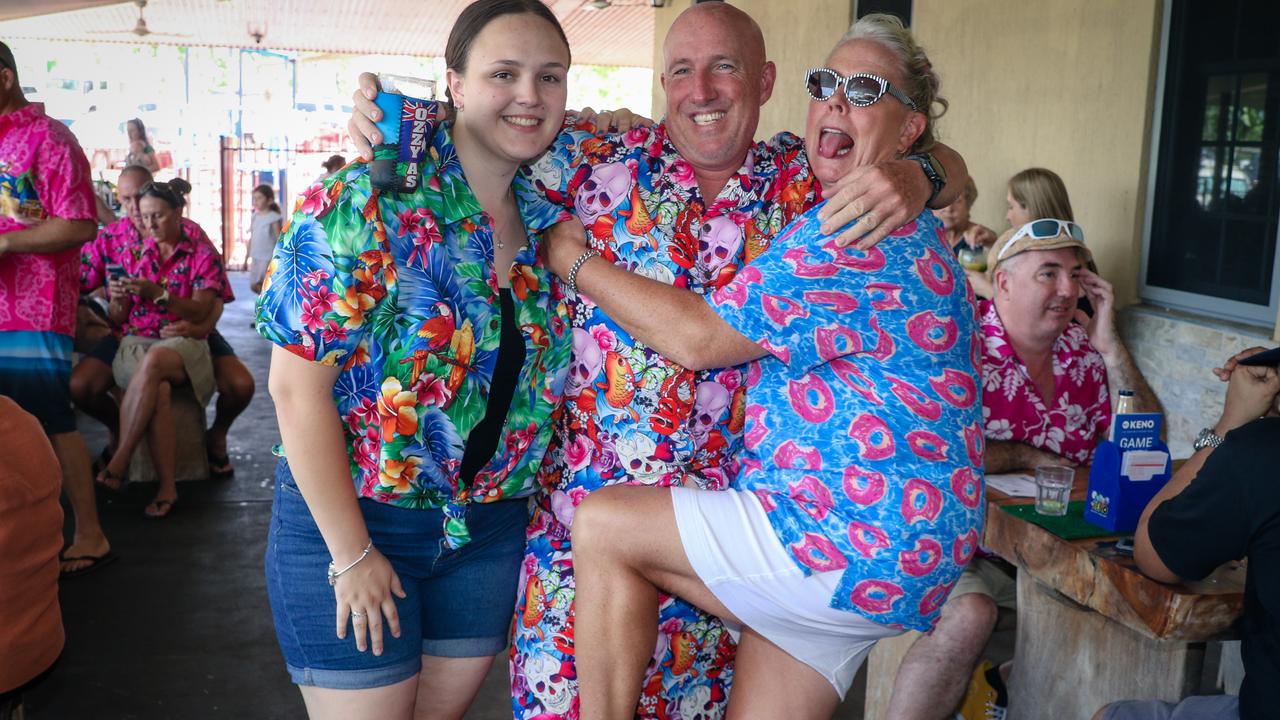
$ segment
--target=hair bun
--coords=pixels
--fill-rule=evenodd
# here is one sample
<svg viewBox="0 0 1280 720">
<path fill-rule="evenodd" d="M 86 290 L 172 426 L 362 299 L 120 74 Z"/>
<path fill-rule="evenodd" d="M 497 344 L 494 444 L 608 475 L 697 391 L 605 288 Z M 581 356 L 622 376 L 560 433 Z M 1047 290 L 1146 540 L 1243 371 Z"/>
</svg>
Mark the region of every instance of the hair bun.
<svg viewBox="0 0 1280 720">
<path fill-rule="evenodd" d="M 186 180 L 180 177 L 176 177 L 171 180 L 168 183 L 170 187 L 179 193 L 184 196 L 188 195 L 192 189 L 192 185 Z"/>
</svg>

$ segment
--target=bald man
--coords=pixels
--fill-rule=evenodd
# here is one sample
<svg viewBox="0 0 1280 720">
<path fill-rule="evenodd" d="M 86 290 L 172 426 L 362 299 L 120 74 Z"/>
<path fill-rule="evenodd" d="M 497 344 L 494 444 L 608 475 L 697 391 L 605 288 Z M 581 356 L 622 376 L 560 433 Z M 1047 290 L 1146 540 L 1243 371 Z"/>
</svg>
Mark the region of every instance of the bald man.
<svg viewBox="0 0 1280 720">
<path fill-rule="evenodd" d="M 761 29 L 746 13 L 728 4 L 708 3 L 681 13 L 665 39 L 662 78 L 668 114 L 655 128 L 596 138 L 593 127 L 578 126 L 563 134 L 549 155 L 529 168 L 532 179 L 576 214 L 608 259 L 625 268 L 705 294 L 725 285 L 793 219 L 821 199 L 800 139 L 785 132 L 759 144 L 754 140 L 762 106 L 773 93 L 777 68 L 766 59 Z M 635 341 L 587 298 L 570 292 L 570 317 L 574 318 L 575 356 L 563 414 L 542 469 L 543 488 L 533 519 L 517 611 L 520 618 L 539 618 L 535 623 L 517 622 L 512 659 L 516 717 L 565 714 L 576 698 L 571 603 L 574 596 L 570 527 L 577 502 L 598 488 L 617 483 L 683 484 L 726 489 L 736 473 L 735 455 L 741 448 L 743 375 L 739 368 L 693 373 Z M 669 598 L 660 607 L 658 643 L 646 677 L 639 716 L 691 718 L 723 715 L 731 679 L 732 640 L 719 621 L 679 599 Z M 921 211 L 932 190 L 919 167 L 907 160 L 900 168 L 884 167 L 866 175 L 860 202 L 881 219 L 870 234 L 896 229 L 907 204 Z M 875 183 L 887 177 L 921 181 L 916 202 L 896 198 Z"/>
<path fill-rule="evenodd" d="M 574 213 L 613 263 L 666 282 L 707 294 L 728 283 L 740 268 L 765 249 L 782 228 L 825 196 L 831 198 L 827 224 L 834 230 L 861 216 L 846 239 L 875 243 L 930 204 L 941 208 L 954 199 L 967 176 L 960 156 L 940 145 L 933 150 L 951 178 L 945 188 L 935 187 L 915 160 L 897 160 L 857 170 L 832 188 L 820 189 L 811 175 L 801 139 L 787 132 L 756 143 L 760 108 L 772 95 L 777 69 L 765 56 L 763 34 L 748 14 L 726 3 L 701 3 L 680 14 L 665 39 L 661 81 L 667 98 L 667 116 L 656 126 L 600 135 L 589 121 L 568 125 L 547 154 L 521 171 L 552 201 Z M 574 327 L 574 351 L 562 414 L 545 460 L 522 573 L 511 662 L 515 718 L 546 720 L 577 715 L 577 685 L 573 651 L 573 562 L 569 530 L 577 503 L 598 488 L 619 483 L 680 484 L 724 490 L 736 473 L 735 455 L 742 445 L 742 372 L 736 368 L 695 374 L 632 339 L 586 297 L 570 292 L 566 300 Z M 659 637 L 636 715 L 647 718 L 722 717 L 731 681 L 734 646 L 721 622 L 677 598 L 667 598 L 660 607 Z M 372 157 L 368 140 L 381 141 L 370 119 L 377 119 L 374 77 L 363 75 L 350 130 L 364 158 Z"/>
</svg>

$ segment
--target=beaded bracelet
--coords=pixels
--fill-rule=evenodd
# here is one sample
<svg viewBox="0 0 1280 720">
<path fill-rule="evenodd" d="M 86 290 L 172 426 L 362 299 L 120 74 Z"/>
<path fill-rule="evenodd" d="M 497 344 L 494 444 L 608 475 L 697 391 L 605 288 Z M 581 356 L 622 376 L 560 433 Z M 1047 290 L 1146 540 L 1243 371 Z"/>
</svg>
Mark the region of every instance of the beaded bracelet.
<svg viewBox="0 0 1280 720">
<path fill-rule="evenodd" d="M 568 287 L 573 293 L 578 294 L 579 291 L 576 282 L 578 273 L 584 264 L 593 257 L 600 257 L 600 251 L 593 249 L 588 249 L 576 259 L 566 276 L 566 283 Z"/>
<path fill-rule="evenodd" d="M 327 576 L 329 585 L 332 586 L 336 585 L 336 581 L 340 576 L 348 571 L 361 562 L 369 553 L 373 546 L 371 538 L 368 543 L 358 558 L 341 570 L 335 570 L 335 566 L 332 559 L 328 565 Z"/>
</svg>

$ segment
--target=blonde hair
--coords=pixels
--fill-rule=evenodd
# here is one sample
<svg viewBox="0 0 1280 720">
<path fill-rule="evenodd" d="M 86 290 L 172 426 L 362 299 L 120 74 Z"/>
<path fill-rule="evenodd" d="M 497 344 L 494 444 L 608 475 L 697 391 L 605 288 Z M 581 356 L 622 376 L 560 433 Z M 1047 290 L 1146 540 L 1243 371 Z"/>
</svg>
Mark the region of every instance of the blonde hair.
<svg viewBox="0 0 1280 720">
<path fill-rule="evenodd" d="M 1008 184 L 1010 193 L 1014 199 L 1026 208 L 1032 219 L 1053 218 L 1070 221 L 1075 220 L 1066 187 L 1060 176 L 1048 169 L 1035 167 L 1023 170 L 1011 177 Z"/>
<path fill-rule="evenodd" d="M 962 192 L 962 196 L 966 202 L 966 204 L 971 210 L 979 195 L 975 182 L 971 176 L 967 178 Z"/>
<path fill-rule="evenodd" d="M 858 19 L 843 36 L 838 44 L 858 40 L 877 42 L 890 51 L 898 60 L 903 80 L 901 90 L 912 99 L 918 109 L 926 118 L 925 128 L 911 148 L 911 152 L 927 151 L 937 143 L 934 127 L 936 122 L 947 110 L 948 102 L 938 94 L 940 80 L 923 48 L 917 44 L 911 32 L 897 16 L 874 12 Z"/>
</svg>

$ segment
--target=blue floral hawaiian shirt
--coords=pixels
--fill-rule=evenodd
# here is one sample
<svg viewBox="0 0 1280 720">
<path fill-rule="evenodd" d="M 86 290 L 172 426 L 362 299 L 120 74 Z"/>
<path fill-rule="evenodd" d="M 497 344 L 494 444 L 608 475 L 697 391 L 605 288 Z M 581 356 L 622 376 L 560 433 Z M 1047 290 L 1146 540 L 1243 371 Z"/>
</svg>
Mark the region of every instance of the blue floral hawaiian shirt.
<svg viewBox="0 0 1280 720">
<path fill-rule="evenodd" d="M 924 630 L 936 622 L 940 608 L 978 544 L 984 512 L 980 383 L 981 345 L 973 294 L 933 215 L 927 211 L 868 252 L 839 248 L 820 232 L 816 208 L 797 219 L 769 249 L 707 300 L 724 320 L 771 353 L 749 365 L 746 382 L 745 448 L 737 488 L 757 494 L 780 540 L 806 574 L 833 571 L 844 573 L 830 604 L 888 626 Z"/>
<path fill-rule="evenodd" d="M 538 232 L 565 216 L 562 210 L 540 200 L 517 180 L 517 194 L 529 244 L 520 250 L 510 274 L 517 324 L 525 338 L 525 357 L 497 453 L 470 483 L 460 480 L 460 467 L 468 434 L 484 418 L 500 340 L 500 310 L 491 221 L 469 189 L 446 126 L 439 128 L 421 168 L 422 181 L 413 193 L 378 195 L 372 191 L 367 163 L 355 163 L 307 190 L 275 250 L 257 307 L 257 331 L 275 344 L 311 361 L 342 368 L 333 391 L 347 439 L 351 471 L 358 496 L 406 508 L 444 508 L 446 541 L 454 548 L 468 542 L 464 504 L 530 495 L 551 434 L 553 411 L 559 406 L 570 349 L 570 336 L 561 295 L 537 257 Z"/>
</svg>

